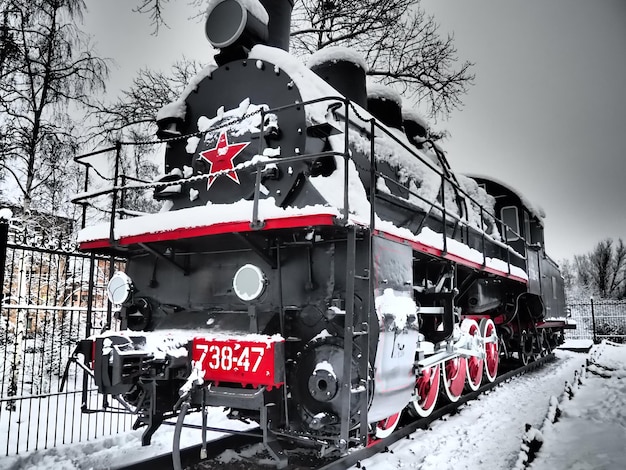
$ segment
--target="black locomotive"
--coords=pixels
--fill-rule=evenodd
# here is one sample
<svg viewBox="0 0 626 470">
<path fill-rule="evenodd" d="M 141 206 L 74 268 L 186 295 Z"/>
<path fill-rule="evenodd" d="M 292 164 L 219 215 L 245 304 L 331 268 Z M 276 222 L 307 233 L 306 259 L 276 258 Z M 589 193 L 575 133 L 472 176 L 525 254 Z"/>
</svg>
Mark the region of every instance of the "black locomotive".
<svg viewBox="0 0 626 470">
<path fill-rule="evenodd" d="M 310 59 L 308 68 L 287 52 L 292 1 L 224 0 L 212 3 L 206 22 L 207 37 L 219 51 L 215 64 L 202 72 L 179 100 L 159 112 L 158 135 L 167 144 L 164 176 L 153 184 L 155 198 L 163 202 L 162 212 L 121 219 L 117 206 L 119 187 L 113 188 L 112 222 L 84 229 L 80 236 L 81 249 L 126 257 L 126 271 L 112 276 L 108 288 L 110 301 L 118 307 L 123 331 L 110 331 L 85 340 L 81 347 L 101 392 L 115 396 L 138 415 L 137 425 L 146 425 L 144 445 L 162 421 L 184 410 L 218 405 L 230 409 L 230 418 L 260 422 L 268 448 L 281 464 L 285 459 L 276 438 L 284 435 L 307 444 L 342 451 L 392 433 L 402 413 L 426 417 L 440 398 L 456 402 L 464 391 L 495 379 L 501 358 L 529 362 L 560 344 L 568 322 L 551 318 L 564 316 L 563 280 L 555 263 L 544 253 L 542 215 L 509 187 L 486 178 L 471 178 L 453 173 L 440 148 L 428 138 L 427 128 L 392 91 L 366 85 L 366 64 L 346 49 L 322 50 Z"/>
</svg>

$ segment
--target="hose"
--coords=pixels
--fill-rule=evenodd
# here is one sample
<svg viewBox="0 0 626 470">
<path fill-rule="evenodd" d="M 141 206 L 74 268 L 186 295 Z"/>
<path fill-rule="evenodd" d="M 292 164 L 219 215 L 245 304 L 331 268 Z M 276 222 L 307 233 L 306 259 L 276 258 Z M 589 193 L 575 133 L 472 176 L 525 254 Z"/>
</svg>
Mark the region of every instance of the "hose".
<svg viewBox="0 0 626 470">
<path fill-rule="evenodd" d="M 184 401 L 182 405 L 180 411 L 175 427 L 173 441 L 172 456 L 173 466 L 174 470 L 182 470 L 183 468 L 181 464 L 180 449 L 180 441 L 181 433 L 183 426 L 185 416 L 190 406 L 188 401 Z"/>
</svg>

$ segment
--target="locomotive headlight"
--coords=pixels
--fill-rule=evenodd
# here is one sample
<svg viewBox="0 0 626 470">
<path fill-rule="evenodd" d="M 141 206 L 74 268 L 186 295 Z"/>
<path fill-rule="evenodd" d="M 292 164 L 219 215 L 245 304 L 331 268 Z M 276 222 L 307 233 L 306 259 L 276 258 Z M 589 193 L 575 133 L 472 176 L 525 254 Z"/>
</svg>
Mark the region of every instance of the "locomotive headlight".
<svg viewBox="0 0 626 470">
<path fill-rule="evenodd" d="M 268 17 L 267 12 L 260 3 L 243 0 L 217 0 L 210 3 L 205 25 L 205 30 L 208 40 L 215 48 L 220 49 L 236 44 L 251 47 L 252 45 L 265 42 L 268 36 Z"/>
<path fill-rule="evenodd" d="M 257 266 L 250 264 L 246 264 L 238 269 L 233 278 L 233 287 L 236 294 L 241 300 L 248 301 L 254 300 L 261 296 L 267 284 L 267 280 L 262 270 Z"/>
<path fill-rule="evenodd" d="M 130 298 L 133 291 L 133 284 L 131 278 L 123 272 L 118 271 L 110 279 L 107 286 L 107 292 L 110 302 L 115 305 L 121 305 L 127 302 Z"/>
</svg>

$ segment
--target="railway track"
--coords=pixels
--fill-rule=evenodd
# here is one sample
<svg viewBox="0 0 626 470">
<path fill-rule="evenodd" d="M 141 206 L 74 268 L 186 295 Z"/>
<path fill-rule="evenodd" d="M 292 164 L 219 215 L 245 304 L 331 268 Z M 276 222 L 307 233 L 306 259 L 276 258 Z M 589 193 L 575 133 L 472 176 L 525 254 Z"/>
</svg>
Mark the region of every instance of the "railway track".
<svg viewBox="0 0 626 470">
<path fill-rule="evenodd" d="M 212 431 L 223 431 L 231 434 L 206 443 L 206 458 L 201 458 L 201 444 L 180 450 L 179 457 L 170 453 L 157 456 L 120 467 L 115 470 L 153 470 L 157 468 L 171 468 L 174 460 L 179 459 L 180 467 L 189 470 L 224 470 L 225 466 L 222 456 L 225 450 L 231 451 L 234 458 L 228 464 L 228 469 L 267 469 L 276 468 L 268 454 L 263 451 L 261 444 L 262 436 L 259 428 L 243 431 L 234 432 L 230 430 L 215 428 L 208 428 Z M 475 391 L 466 393 L 456 402 L 440 406 L 428 417 L 401 423 L 397 430 L 387 438 L 378 440 L 363 448 L 354 450 L 344 456 L 320 457 L 314 452 L 301 449 L 291 449 L 285 444 L 285 451 L 289 457 L 288 470 L 306 469 L 327 470 L 345 469 L 384 450 L 395 442 L 408 436 L 419 429 L 426 429 L 433 422 L 448 414 L 453 414 L 458 408 L 482 394 L 509 380 L 539 367 L 546 362 L 554 359 L 554 354 L 548 354 L 525 366 L 511 370 L 497 377 L 494 382 L 485 384 Z"/>
</svg>

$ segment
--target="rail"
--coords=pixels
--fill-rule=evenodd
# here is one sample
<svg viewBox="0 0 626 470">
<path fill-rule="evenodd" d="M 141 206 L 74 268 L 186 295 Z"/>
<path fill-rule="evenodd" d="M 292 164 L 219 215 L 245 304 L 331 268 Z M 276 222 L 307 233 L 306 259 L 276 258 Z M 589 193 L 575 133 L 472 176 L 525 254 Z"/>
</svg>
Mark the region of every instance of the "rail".
<svg viewBox="0 0 626 470">
<path fill-rule="evenodd" d="M 294 462 L 290 462 L 287 468 L 292 469 L 310 468 L 320 470 L 343 470 L 357 464 L 361 461 L 385 450 L 392 444 L 406 437 L 419 429 L 426 429 L 434 422 L 445 416 L 453 413 L 467 403 L 478 398 L 482 394 L 516 377 L 532 371 L 540 367 L 547 362 L 554 360 L 554 354 L 549 354 L 525 366 L 511 370 L 497 377 L 494 382 L 485 384 L 475 391 L 464 394 L 457 402 L 439 406 L 428 418 L 422 418 L 399 425 L 398 429 L 387 438 L 378 440 L 360 448 L 353 449 L 347 454 L 339 456 L 320 457 L 304 453 L 306 462 L 297 461 L 298 456 L 303 452 L 294 453 Z M 242 432 L 238 431 L 232 432 L 226 436 L 207 443 L 205 448 L 206 458 L 202 458 L 202 445 L 200 444 L 181 449 L 177 460 L 183 468 L 203 468 L 202 462 L 220 464 L 219 456 L 227 449 L 236 451 L 261 442 L 262 436 L 258 427 Z M 117 467 L 116 470 L 151 470 L 155 468 L 171 467 L 174 458 L 172 453 L 166 453 Z M 264 462 L 259 462 L 250 457 L 245 457 L 246 468 L 258 469 L 273 468 Z M 223 432 L 230 432 L 220 428 L 209 428 L 210 431 Z M 293 434 L 285 434 L 285 439 L 294 439 Z M 198 429 L 198 425 L 185 425 L 190 428 Z M 209 463 L 205 468 L 214 468 Z M 302 440 L 302 445 L 306 444 L 306 440 Z"/>
</svg>

